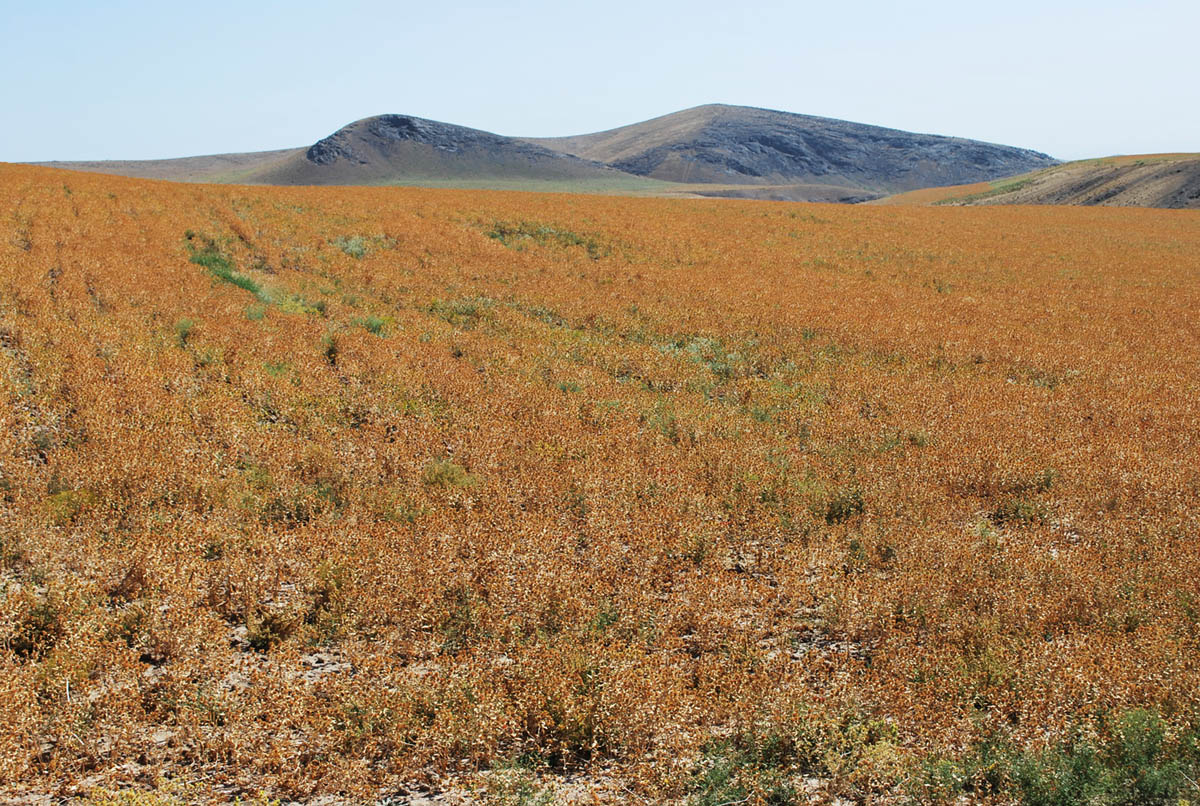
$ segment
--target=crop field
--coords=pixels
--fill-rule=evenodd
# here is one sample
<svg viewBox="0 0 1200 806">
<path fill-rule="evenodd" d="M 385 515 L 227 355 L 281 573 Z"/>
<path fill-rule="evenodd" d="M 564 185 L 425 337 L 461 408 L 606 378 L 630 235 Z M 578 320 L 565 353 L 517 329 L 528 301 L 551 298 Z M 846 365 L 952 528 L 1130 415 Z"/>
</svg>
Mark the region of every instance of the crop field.
<svg viewBox="0 0 1200 806">
<path fill-rule="evenodd" d="M 395 188 L 262 188 L 173 184 L 0 164 L 0 798 L 34 792 L 99 804 L 339 797 L 362 803 L 415 792 L 500 803 L 1037 803 L 1197 803 L 1200 760 L 1200 214 L 1146 209 L 863 207 Z"/>
</svg>

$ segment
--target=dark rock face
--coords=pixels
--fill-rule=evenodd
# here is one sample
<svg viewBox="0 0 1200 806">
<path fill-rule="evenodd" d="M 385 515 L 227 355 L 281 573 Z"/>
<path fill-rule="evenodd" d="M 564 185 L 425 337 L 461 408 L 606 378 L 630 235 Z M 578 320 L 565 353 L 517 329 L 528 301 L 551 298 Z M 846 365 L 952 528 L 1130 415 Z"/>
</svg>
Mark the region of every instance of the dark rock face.
<svg viewBox="0 0 1200 806">
<path fill-rule="evenodd" d="M 306 156 L 309 161 L 322 166 L 331 165 L 340 159 L 366 165 L 370 161 L 361 153 L 363 145 L 369 145 L 385 152 L 392 143 L 413 142 L 428 145 L 445 152 L 480 151 L 490 153 L 504 152 L 508 156 L 523 156 L 531 159 L 580 160 L 524 141 L 479 130 L 405 115 L 382 115 L 355 122 L 319 141 L 308 149 Z"/>
<path fill-rule="evenodd" d="M 357 156 L 341 131 L 332 135 L 317 142 L 307 150 L 306 156 L 309 161 L 317 165 L 324 166 L 330 165 L 341 159 L 356 162 L 363 165 L 367 161 Z"/>
<path fill-rule="evenodd" d="M 848 182 L 863 187 L 897 189 L 972 182 L 1014 175 L 1058 163 L 1048 155 L 1028 150 L 958 138 L 913 133 L 831 119 L 746 108 L 728 108 L 717 113 L 695 134 L 614 162 L 613 166 L 631 173 L 663 179 L 682 179 L 680 165 L 686 163 L 693 181 L 751 182 L 830 181 Z"/>
<path fill-rule="evenodd" d="M 383 141 L 401 141 L 408 140 L 425 144 L 447 151 L 456 151 L 462 148 L 475 147 L 494 148 L 507 145 L 509 138 L 470 128 L 400 115 L 386 115 L 369 119 L 366 128 L 368 136 Z"/>
</svg>

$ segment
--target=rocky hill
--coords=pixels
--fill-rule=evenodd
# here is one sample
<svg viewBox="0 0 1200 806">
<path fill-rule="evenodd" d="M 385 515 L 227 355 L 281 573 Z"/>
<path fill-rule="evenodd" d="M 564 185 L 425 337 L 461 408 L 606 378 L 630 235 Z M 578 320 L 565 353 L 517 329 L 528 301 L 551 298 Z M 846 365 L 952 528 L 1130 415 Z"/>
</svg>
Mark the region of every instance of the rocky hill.
<svg viewBox="0 0 1200 806">
<path fill-rule="evenodd" d="M 640 175 L 668 181 L 692 183 L 773 184 L 811 183 L 888 192 L 1000 178 L 1056 164 L 1056 160 L 1040 152 L 958 138 L 914 133 L 832 119 L 739 106 L 707 105 L 600 133 L 572 137 L 535 139 L 531 142 Z"/>
<path fill-rule="evenodd" d="M 583 180 L 621 176 L 617 169 L 521 140 L 471 128 L 404 115 L 383 115 L 359 120 L 344 127 L 301 152 L 294 152 L 280 162 L 265 166 L 253 177 L 259 183 L 287 185 L 377 184 L 415 180 L 497 178 L 536 180 Z"/>
<path fill-rule="evenodd" d="M 637 177 L 611 167 L 569 155 L 519 139 L 452 124 L 403 115 L 381 115 L 354 121 L 308 147 L 253 153 L 223 154 L 163 160 L 60 162 L 40 163 L 52 167 L 175 181 L 280 185 L 316 185 L 447 184 L 463 186 L 537 187 L 549 184 L 559 188 L 657 189 L 661 183 Z"/>
<path fill-rule="evenodd" d="M 518 138 L 406 115 L 381 115 L 356 121 L 307 147 L 267 152 L 152 161 L 45 163 L 52 166 L 142 177 L 188 181 L 283 185 L 368 185 L 395 184 L 625 192 L 796 200 L 860 202 L 911 189 L 997 179 L 1056 164 L 1049 156 L 1033 151 L 957 138 L 912 133 L 831 119 L 743 107 L 708 105 L 605 132 L 564 138 Z"/>
</svg>

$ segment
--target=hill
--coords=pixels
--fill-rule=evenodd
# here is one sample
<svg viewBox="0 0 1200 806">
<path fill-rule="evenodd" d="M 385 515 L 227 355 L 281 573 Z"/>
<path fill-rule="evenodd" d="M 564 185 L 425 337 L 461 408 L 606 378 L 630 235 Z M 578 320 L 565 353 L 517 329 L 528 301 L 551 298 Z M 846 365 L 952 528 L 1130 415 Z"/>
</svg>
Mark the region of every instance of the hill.
<svg viewBox="0 0 1200 806">
<path fill-rule="evenodd" d="M 764 184 L 822 184 L 846 188 L 861 195 L 863 190 L 891 192 L 1004 177 L 1055 164 L 1056 160 L 1038 152 L 959 138 L 920 134 L 826 118 L 739 106 L 706 105 L 604 132 L 563 138 L 536 138 L 531 142 L 619 168 L 634 174 L 674 182 Z"/>
<path fill-rule="evenodd" d="M 878 204 L 909 205 L 937 204 L 948 205 L 994 205 L 1015 204 L 1148 207 L 1180 209 L 1200 209 L 1200 154 L 1156 154 L 1112 157 L 1071 162 L 998 181 L 919 190 L 880 200 Z"/>
<path fill-rule="evenodd" d="M 608 166 L 569 155 L 518 139 L 475 129 L 403 115 L 382 115 L 353 122 L 301 152 L 294 153 L 254 173 L 254 182 L 281 185 L 329 185 L 418 183 L 433 180 L 508 180 L 581 182 L 629 179 L 628 175 Z"/>
<path fill-rule="evenodd" d="M 111 173 L 136 177 L 188 181 L 278 185 L 305 185 L 464 184 L 473 186 L 564 187 L 639 190 L 656 189 L 662 184 L 521 140 L 466 127 L 404 115 L 380 115 L 353 122 L 306 148 L 166 160 L 110 162 L 53 162 L 46 166 Z"/>
<path fill-rule="evenodd" d="M 696 201 L 404 188 L 186 185 L 0 164 L 0 803 L 169 804 L 210 802 L 391 803 L 1179 803 L 1194 798 L 1200 748 L 1200 429 L 1200 218 L 1166 211 L 1060 207 L 912 208 Z"/>
<path fill-rule="evenodd" d="M 41 166 L 69 170 L 104 173 L 139 178 L 187 182 L 203 182 L 216 183 L 245 181 L 259 171 L 290 156 L 305 151 L 301 148 L 256 152 L 233 153 L 155 160 L 51 161 L 36 164 Z"/>
<path fill-rule="evenodd" d="M 727 196 L 781 200 L 859 202 L 910 188 L 992 179 L 1051 164 L 1054 160 L 1035 152 L 954 138 L 915 134 L 842 121 L 741 107 L 705 106 L 606 132 L 569 138 L 516 138 L 411 116 L 385 115 L 357 120 L 309 147 L 258 153 L 216 155 L 172 160 L 44 163 L 56 167 L 180 181 L 283 185 L 368 185 L 393 184 L 674 195 Z"/>
</svg>

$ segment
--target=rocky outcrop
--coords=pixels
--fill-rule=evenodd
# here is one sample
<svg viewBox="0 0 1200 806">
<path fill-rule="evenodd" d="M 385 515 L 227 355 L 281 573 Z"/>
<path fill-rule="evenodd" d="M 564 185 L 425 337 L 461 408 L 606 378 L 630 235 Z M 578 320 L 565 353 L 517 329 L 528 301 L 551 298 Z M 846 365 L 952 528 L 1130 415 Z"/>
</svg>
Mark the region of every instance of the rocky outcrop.
<svg viewBox="0 0 1200 806">
<path fill-rule="evenodd" d="M 315 165 L 330 166 L 341 160 L 361 165 L 370 164 L 370 152 L 386 152 L 398 144 L 421 144 L 449 154 L 460 153 L 488 154 L 506 159 L 521 157 L 532 161 L 573 162 L 585 165 L 588 161 L 521 140 L 471 128 L 410 116 L 391 114 L 363 119 L 350 124 L 316 143 L 307 150 L 306 158 Z"/>
</svg>

